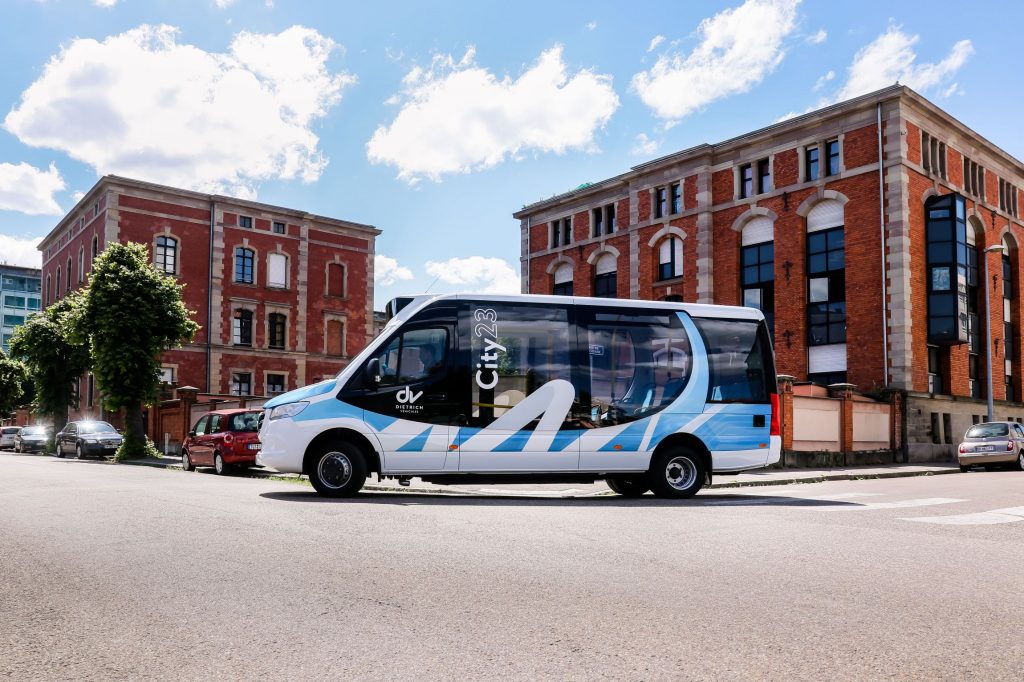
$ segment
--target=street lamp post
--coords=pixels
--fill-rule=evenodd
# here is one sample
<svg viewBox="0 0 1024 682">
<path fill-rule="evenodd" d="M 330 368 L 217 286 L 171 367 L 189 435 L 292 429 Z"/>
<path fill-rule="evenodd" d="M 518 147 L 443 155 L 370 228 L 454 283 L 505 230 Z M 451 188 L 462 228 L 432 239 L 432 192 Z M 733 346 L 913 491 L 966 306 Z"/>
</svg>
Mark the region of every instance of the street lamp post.
<svg viewBox="0 0 1024 682">
<path fill-rule="evenodd" d="M 1006 249 L 1001 243 L 987 247 L 984 251 L 984 274 L 985 304 L 986 352 L 987 392 L 987 421 L 991 423 L 994 419 L 993 392 L 992 344 L 991 323 L 990 290 L 988 260 L 988 253 L 993 252 L 1005 253 Z"/>
</svg>

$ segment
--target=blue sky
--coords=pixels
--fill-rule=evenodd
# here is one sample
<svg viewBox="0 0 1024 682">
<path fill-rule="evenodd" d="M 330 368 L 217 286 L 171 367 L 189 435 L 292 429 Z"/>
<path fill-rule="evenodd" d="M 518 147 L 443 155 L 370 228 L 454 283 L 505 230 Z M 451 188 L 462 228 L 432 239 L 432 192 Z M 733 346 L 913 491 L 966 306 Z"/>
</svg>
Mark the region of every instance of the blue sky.
<svg viewBox="0 0 1024 682">
<path fill-rule="evenodd" d="M 338 3 L 289 0 L 4 0 L 0 13 L 0 186 L 0 260 L 32 264 L 32 244 L 105 172 L 232 194 L 379 226 L 377 306 L 392 296 L 421 290 L 518 290 L 519 230 L 511 214 L 522 205 L 618 173 L 642 161 L 703 142 L 718 141 L 809 109 L 889 84 L 898 77 L 1013 155 L 1024 159 L 1024 139 L 1016 128 L 1022 107 L 1016 36 L 1024 11 L 1017 3 L 837 2 L 778 0 L 619 3 L 531 2 Z"/>
</svg>

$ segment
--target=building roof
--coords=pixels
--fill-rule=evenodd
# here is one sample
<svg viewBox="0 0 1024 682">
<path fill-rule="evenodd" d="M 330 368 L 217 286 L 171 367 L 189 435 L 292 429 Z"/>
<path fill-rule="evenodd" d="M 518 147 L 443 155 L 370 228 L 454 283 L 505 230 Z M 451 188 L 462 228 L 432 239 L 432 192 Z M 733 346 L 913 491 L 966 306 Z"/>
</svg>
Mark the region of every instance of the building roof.
<svg viewBox="0 0 1024 682">
<path fill-rule="evenodd" d="M 41 270 L 42 269 L 4 263 L 0 263 L 0 271 L 4 274 L 13 274 L 30 277 L 41 278 Z"/>
<path fill-rule="evenodd" d="M 964 133 L 989 147 L 997 154 L 1016 167 L 1024 174 L 1024 163 L 989 141 L 907 86 L 897 84 L 815 110 L 712 144 L 704 143 L 633 166 L 629 171 L 597 182 L 585 183 L 574 189 L 527 205 L 512 215 L 517 219 L 522 219 L 542 209 L 554 206 L 569 199 L 598 193 L 656 170 L 686 161 L 714 155 L 730 148 L 752 144 L 760 138 L 775 136 L 786 131 L 796 130 L 814 120 L 836 116 L 892 99 L 906 98 L 958 128 Z"/>
<path fill-rule="evenodd" d="M 373 237 L 381 234 L 381 230 L 372 225 L 323 216 L 296 209 L 218 194 L 209 194 L 113 175 L 105 175 L 77 202 L 39 244 L 38 249 L 43 252 L 64 230 L 78 211 L 96 201 L 101 193 L 111 187 L 133 188 L 175 194 L 188 198 L 213 203 L 224 203 L 296 218 L 300 220 L 313 221 L 322 225 L 339 227 L 364 232 Z"/>
</svg>

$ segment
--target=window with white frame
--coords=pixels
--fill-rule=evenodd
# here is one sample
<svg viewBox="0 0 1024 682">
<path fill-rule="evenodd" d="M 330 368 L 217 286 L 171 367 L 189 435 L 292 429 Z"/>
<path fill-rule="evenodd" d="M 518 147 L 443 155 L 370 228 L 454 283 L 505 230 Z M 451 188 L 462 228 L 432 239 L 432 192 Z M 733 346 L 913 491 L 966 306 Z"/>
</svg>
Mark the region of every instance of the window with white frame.
<svg viewBox="0 0 1024 682">
<path fill-rule="evenodd" d="M 267 266 L 267 286 L 272 287 L 283 288 L 287 288 L 287 270 L 288 260 L 286 255 L 278 253 L 273 253 L 268 255 Z"/>
<path fill-rule="evenodd" d="M 658 280 L 665 280 L 677 278 L 683 276 L 683 242 L 678 236 L 672 235 L 662 240 L 659 245 L 658 256 Z"/>
<path fill-rule="evenodd" d="M 231 395 L 245 396 L 252 395 L 252 374 L 249 372 L 233 372 L 232 376 Z"/>
<path fill-rule="evenodd" d="M 172 237 L 161 235 L 156 238 L 155 253 L 155 264 L 158 269 L 166 274 L 172 275 L 177 273 L 178 251 L 178 240 Z"/>
<path fill-rule="evenodd" d="M 239 346 L 252 346 L 253 314 L 252 310 L 240 309 L 235 311 L 233 319 L 232 338 L 233 344 Z"/>
</svg>

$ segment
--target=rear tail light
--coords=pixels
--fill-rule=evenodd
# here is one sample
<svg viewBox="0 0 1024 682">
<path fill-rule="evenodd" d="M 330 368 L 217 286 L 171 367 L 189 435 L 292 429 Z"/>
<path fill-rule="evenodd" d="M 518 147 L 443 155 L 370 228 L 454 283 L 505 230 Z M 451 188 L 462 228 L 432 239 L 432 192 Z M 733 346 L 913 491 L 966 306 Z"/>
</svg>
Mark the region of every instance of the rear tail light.
<svg viewBox="0 0 1024 682">
<path fill-rule="evenodd" d="M 771 407 L 770 436 L 781 436 L 780 414 L 781 410 L 780 403 L 780 396 L 776 393 L 770 394 Z"/>
<path fill-rule="evenodd" d="M 232 444 L 234 440 L 234 438 L 233 434 L 229 433 L 227 433 L 223 438 L 223 442 L 228 445 Z"/>
<path fill-rule="evenodd" d="M 967 452 L 967 448 L 965 445 L 961 444 L 959 447 L 959 453 L 965 453 Z"/>
<path fill-rule="evenodd" d="M 1007 446 L 1007 450 L 1008 452 L 1012 452 L 1013 450 L 1013 443 L 1012 441 L 1008 441 Z"/>
</svg>

